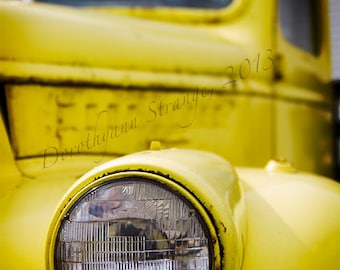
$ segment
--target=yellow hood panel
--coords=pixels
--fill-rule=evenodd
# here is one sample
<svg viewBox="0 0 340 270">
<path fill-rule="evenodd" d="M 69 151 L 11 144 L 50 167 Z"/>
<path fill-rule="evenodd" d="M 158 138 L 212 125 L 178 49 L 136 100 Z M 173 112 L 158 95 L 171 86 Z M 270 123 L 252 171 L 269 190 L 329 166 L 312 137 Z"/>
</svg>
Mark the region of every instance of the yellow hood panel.
<svg viewBox="0 0 340 270">
<path fill-rule="evenodd" d="M 14 2 L 0 2 L 0 19 L 2 27 L 2 41 L 0 53 L 0 60 L 8 62 L 41 63 L 45 64 L 116 69 L 167 71 L 175 72 L 220 74 L 224 72 L 228 64 L 238 60 L 242 54 L 239 47 L 218 34 L 199 26 L 186 26 L 115 15 L 109 15 L 91 11 L 40 4 L 26 4 Z"/>
</svg>

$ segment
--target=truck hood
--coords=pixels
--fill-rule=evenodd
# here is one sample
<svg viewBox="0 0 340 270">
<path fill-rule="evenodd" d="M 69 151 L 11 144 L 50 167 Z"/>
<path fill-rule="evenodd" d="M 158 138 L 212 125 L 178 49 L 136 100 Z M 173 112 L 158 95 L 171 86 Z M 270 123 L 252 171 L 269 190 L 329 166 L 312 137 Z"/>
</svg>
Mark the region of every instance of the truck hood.
<svg viewBox="0 0 340 270">
<path fill-rule="evenodd" d="M 14 76 L 3 65 L 9 66 L 14 63 L 41 64 L 60 66 L 85 67 L 121 70 L 144 70 L 156 72 L 162 72 L 200 74 L 219 75 L 223 74 L 227 66 L 237 61 L 242 54 L 239 44 L 234 44 L 223 34 L 206 26 L 181 25 L 119 15 L 105 14 L 94 11 L 44 4 L 13 2 L 0 2 L 0 17 L 2 28 L 2 39 L 0 51 L 0 77 Z"/>
</svg>

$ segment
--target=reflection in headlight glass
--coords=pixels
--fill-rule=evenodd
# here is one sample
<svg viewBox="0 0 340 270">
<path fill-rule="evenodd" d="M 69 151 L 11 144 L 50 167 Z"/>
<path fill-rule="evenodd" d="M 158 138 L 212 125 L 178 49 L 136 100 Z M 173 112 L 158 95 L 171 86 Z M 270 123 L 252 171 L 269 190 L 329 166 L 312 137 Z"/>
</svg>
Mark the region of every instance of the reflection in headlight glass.
<svg viewBox="0 0 340 270">
<path fill-rule="evenodd" d="M 103 185 L 83 196 L 71 209 L 62 223 L 56 242 L 55 265 L 56 269 L 147 269 L 209 269 L 210 261 L 209 251 L 210 241 L 205 226 L 195 209 L 185 200 L 178 195 L 155 183 L 133 179 L 125 179 L 120 181 Z"/>
</svg>

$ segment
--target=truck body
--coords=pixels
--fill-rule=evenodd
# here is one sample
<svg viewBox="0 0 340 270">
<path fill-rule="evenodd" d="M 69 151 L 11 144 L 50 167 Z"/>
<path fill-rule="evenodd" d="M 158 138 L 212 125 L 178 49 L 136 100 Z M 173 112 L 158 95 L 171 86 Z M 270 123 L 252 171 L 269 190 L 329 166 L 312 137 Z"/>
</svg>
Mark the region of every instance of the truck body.
<svg viewBox="0 0 340 270">
<path fill-rule="evenodd" d="M 0 233 L 1 269 L 291 269 L 339 269 L 340 211 L 340 186 L 331 178 L 334 174 L 334 100 L 330 83 L 330 58 L 327 4 L 323 1 L 301 1 L 297 9 L 293 1 L 212 0 L 208 1 L 188 1 L 130 2 L 124 5 L 117 1 L 99 3 L 70 1 L 52 3 L 0 1 L 0 98 L 1 102 L 0 145 Z"/>
</svg>

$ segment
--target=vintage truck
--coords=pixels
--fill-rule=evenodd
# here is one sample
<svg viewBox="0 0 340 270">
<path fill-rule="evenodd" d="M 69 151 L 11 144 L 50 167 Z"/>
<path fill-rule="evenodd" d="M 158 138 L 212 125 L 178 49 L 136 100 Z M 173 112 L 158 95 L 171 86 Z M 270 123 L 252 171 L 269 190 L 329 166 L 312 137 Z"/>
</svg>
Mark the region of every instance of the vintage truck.
<svg viewBox="0 0 340 270">
<path fill-rule="evenodd" d="M 190 0 L 120 1 L 116 0 L 70 0 L 18 1 L 0 0 L 0 269 L 8 270 L 189 269 L 260 270 L 340 270 L 340 185 L 334 179 L 334 100 L 330 82 L 330 57 L 327 1 L 221 0 L 194 1 Z"/>
</svg>

